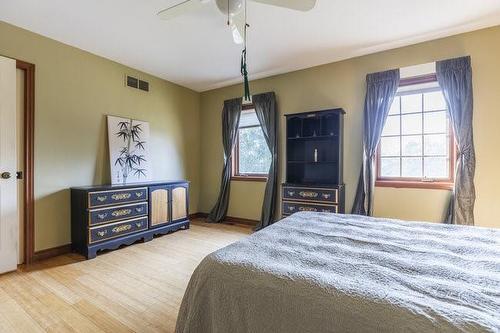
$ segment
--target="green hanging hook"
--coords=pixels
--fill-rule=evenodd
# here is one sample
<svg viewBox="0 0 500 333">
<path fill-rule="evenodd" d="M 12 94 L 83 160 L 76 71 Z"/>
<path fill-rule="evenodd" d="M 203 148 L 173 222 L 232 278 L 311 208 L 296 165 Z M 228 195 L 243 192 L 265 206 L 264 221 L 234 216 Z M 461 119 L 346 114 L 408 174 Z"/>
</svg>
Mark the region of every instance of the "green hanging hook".
<svg viewBox="0 0 500 333">
<path fill-rule="evenodd" d="M 241 75 L 243 76 L 244 80 L 244 100 L 250 100 L 250 92 L 248 78 L 248 74 L 246 60 L 246 48 L 242 51 L 241 62 Z"/>
</svg>

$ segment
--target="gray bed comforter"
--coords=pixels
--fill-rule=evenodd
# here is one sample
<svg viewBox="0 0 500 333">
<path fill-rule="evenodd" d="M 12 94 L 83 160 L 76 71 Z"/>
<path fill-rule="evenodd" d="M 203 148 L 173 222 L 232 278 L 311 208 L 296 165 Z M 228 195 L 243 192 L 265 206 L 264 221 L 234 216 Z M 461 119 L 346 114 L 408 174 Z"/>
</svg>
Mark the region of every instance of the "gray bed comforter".
<svg viewBox="0 0 500 333">
<path fill-rule="evenodd" d="M 412 222 L 344 215 L 305 212 L 295 214 L 267 228 L 207 256 L 196 269 L 190 281 L 182 302 L 176 328 L 176 333 L 304 332 L 500 332 L 500 230 L 475 227 Z"/>
</svg>

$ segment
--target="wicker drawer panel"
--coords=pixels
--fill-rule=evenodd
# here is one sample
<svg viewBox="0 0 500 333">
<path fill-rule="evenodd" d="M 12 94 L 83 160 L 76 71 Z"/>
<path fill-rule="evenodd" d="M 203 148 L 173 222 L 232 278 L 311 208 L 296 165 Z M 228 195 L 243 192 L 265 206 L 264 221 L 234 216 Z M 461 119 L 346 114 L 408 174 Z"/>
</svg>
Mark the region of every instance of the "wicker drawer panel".
<svg viewBox="0 0 500 333">
<path fill-rule="evenodd" d="M 283 187 L 283 199 L 299 200 L 321 202 L 338 204 L 338 189 L 327 189 L 311 188 L 289 187 Z"/>
<path fill-rule="evenodd" d="M 111 222 L 142 216 L 148 215 L 148 206 L 147 202 L 140 202 L 142 203 L 117 206 L 110 208 L 104 208 L 92 210 L 89 211 L 89 226 L 98 225 Z"/>
<path fill-rule="evenodd" d="M 338 205 L 329 205 L 321 204 L 307 203 L 287 201 L 283 201 L 282 212 L 283 215 L 290 215 L 297 212 L 306 211 L 319 212 L 338 213 Z"/>
<path fill-rule="evenodd" d="M 118 204 L 130 203 L 147 200 L 147 188 L 135 188 L 131 189 L 119 190 L 102 191 L 96 192 L 92 192 L 88 194 L 89 198 L 88 207 L 90 208 L 113 205 Z"/>
<path fill-rule="evenodd" d="M 89 231 L 89 244 L 107 240 L 144 230 L 148 228 L 148 217 L 142 217 L 140 218 L 118 222 L 90 228 Z"/>
</svg>

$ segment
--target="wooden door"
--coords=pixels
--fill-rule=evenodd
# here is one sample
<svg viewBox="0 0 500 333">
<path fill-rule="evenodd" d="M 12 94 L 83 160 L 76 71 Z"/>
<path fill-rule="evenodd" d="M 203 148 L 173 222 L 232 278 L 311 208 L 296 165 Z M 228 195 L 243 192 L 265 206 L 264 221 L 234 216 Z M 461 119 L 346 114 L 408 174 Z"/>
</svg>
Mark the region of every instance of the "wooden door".
<svg viewBox="0 0 500 333">
<path fill-rule="evenodd" d="M 175 221 L 187 219 L 188 215 L 188 188 L 184 185 L 176 185 L 172 187 L 172 221 L 175 222 Z"/>
<path fill-rule="evenodd" d="M 155 227 L 160 226 L 166 224 L 170 222 L 170 211 L 169 207 L 170 197 L 170 190 L 168 186 L 156 186 L 154 187 L 150 187 L 150 194 L 149 192 L 150 200 L 150 227 Z"/>
<path fill-rule="evenodd" d="M 17 270 L 18 254 L 19 231 L 18 218 L 16 172 L 17 160 L 16 139 L 16 64 L 15 60 L 0 56 L 0 273 Z"/>
</svg>

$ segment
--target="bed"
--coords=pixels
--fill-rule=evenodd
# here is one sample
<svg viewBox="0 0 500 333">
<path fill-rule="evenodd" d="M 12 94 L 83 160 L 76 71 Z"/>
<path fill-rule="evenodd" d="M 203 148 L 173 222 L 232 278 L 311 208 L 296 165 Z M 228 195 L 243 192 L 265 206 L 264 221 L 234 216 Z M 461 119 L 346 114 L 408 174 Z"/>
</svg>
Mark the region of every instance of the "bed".
<svg viewBox="0 0 500 333">
<path fill-rule="evenodd" d="M 306 332 L 500 332 L 500 230 L 486 228 L 403 221 L 326 213 L 301 212 L 284 219 L 267 228 L 207 256 L 196 269 L 191 278 L 180 308 L 176 329 L 176 333 Z"/>
</svg>

